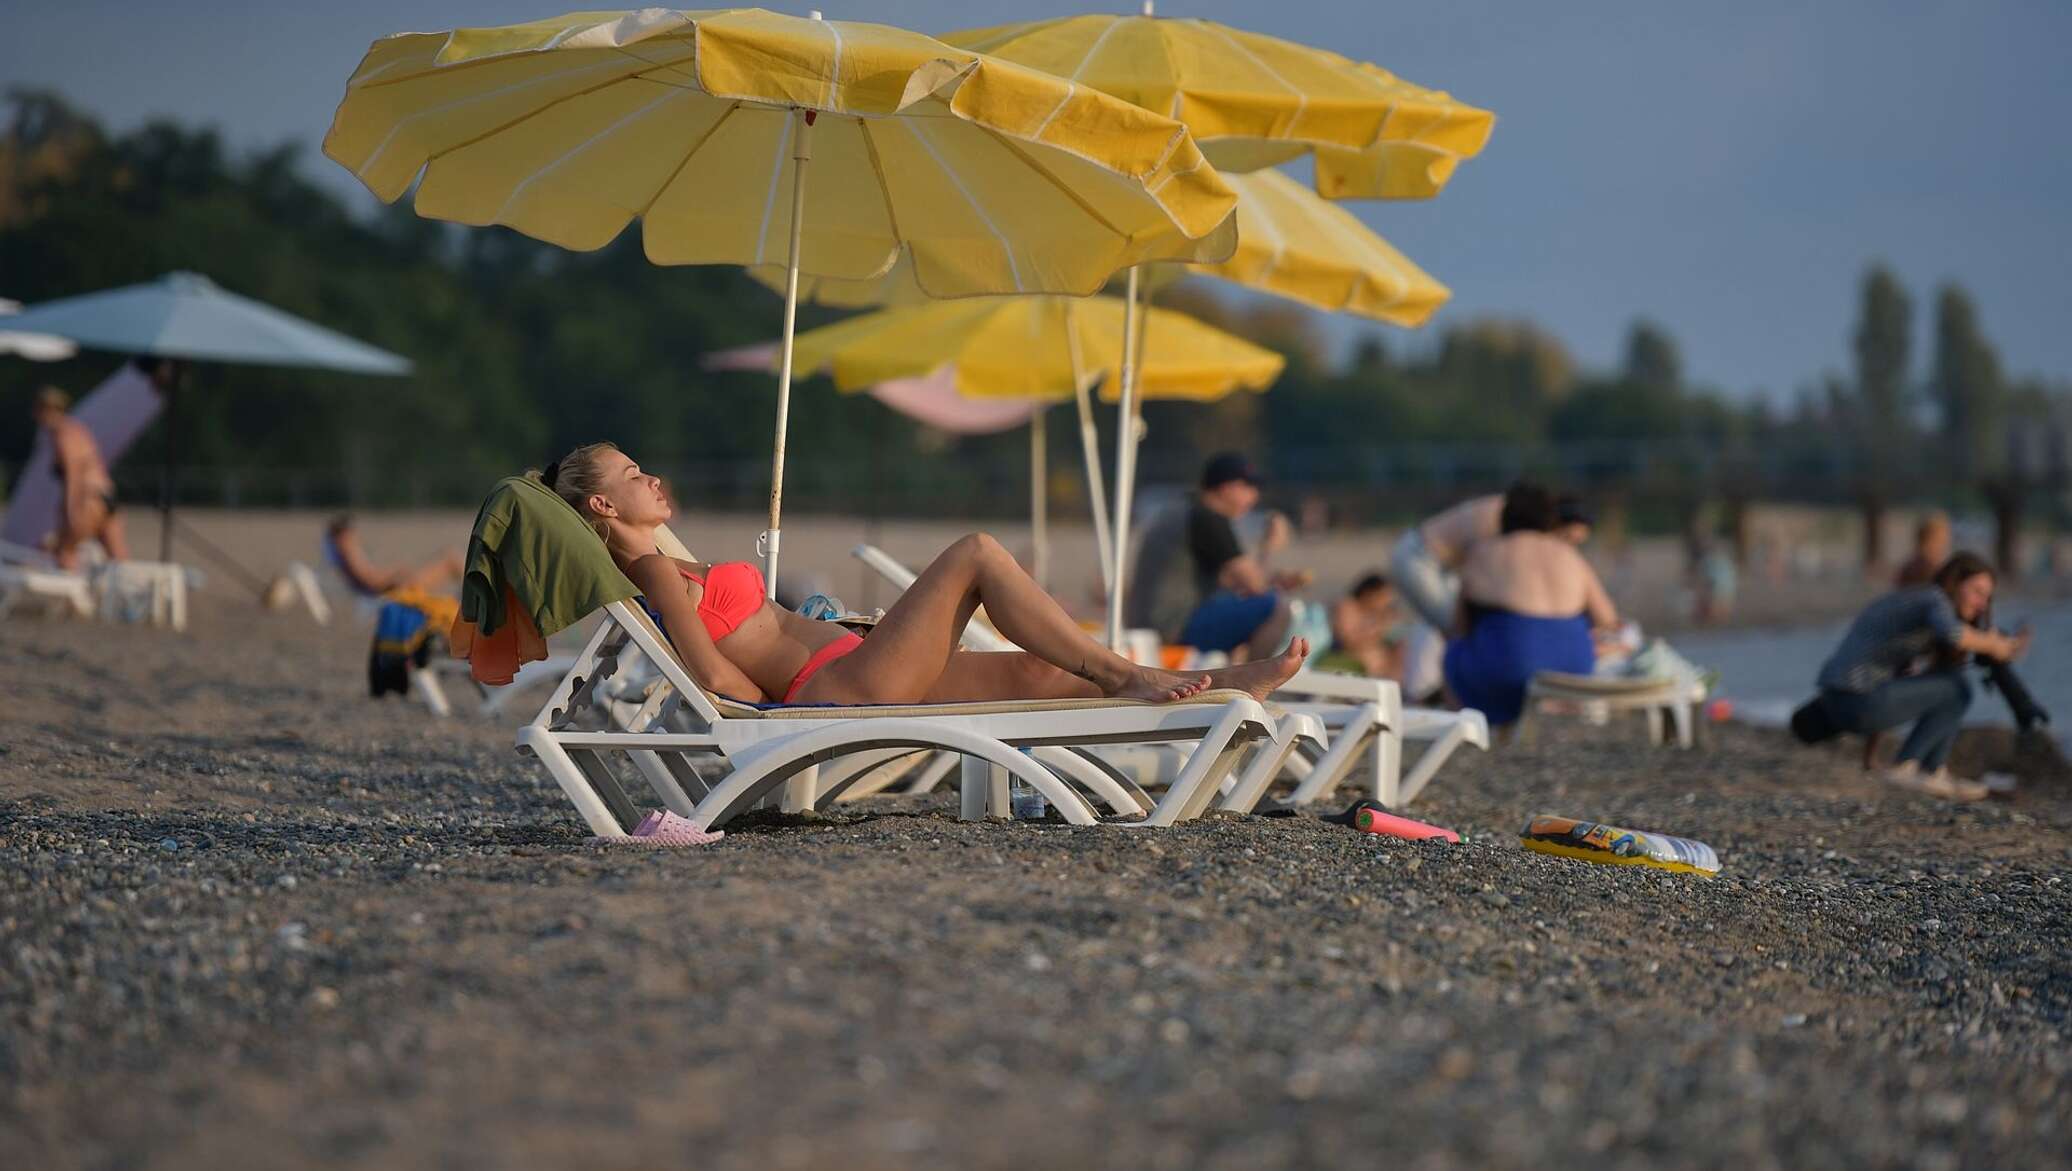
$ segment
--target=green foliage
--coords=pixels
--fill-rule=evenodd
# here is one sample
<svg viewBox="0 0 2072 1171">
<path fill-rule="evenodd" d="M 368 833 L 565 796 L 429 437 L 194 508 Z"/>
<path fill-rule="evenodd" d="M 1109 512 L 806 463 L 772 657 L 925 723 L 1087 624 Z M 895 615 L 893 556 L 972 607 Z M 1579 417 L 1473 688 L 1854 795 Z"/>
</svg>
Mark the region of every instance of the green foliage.
<svg viewBox="0 0 2072 1171">
<path fill-rule="evenodd" d="M 215 134 L 158 122 L 112 140 L 51 95 L 14 95 L 10 134 L 0 140 L 0 263 L 5 295 L 32 302 L 152 279 L 176 268 L 203 272 L 223 286 L 414 359 L 418 370 L 408 379 L 367 379 L 323 373 L 214 365 L 197 369 L 178 412 L 183 466 L 236 473 L 250 502 L 463 503 L 490 479 L 596 438 L 615 438 L 676 475 L 688 491 L 738 506 L 761 502 L 775 408 L 768 376 L 704 373 L 698 362 L 707 351 L 766 339 L 777 332 L 779 301 L 733 268 L 660 268 L 645 261 L 635 232 L 592 254 L 571 254 L 499 229 L 467 231 L 420 218 L 403 205 L 355 219 L 334 194 L 310 181 L 293 147 L 232 159 Z M 849 500 L 878 466 L 939 446 L 936 438 L 871 402 L 807 383 L 793 402 L 794 449 L 814 454 L 791 467 L 799 497 Z M 34 388 L 47 381 L 84 392 L 116 365 L 114 355 L 85 354 L 61 365 L 0 362 L 0 417 L 19 419 Z M 1025 459 L 1017 436 L 970 439 L 950 446 L 990 469 L 982 481 L 1020 482 L 1023 471 L 991 477 L 991 465 Z M 124 463 L 131 479 L 161 462 L 168 436 L 159 424 Z M 0 463 L 19 464 L 33 437 L 27 426 L 0 428 Z M 886 450 L 873 454 L 854 438 L 873 434 Z"/>
<path fill-rule="evenodd" d="M 1858 391 L 1872 446 L 1886 448 L 1904 429 L 1904 416 L 1907 405 L 1907 371 L 1910 361 L 1912 303 L 1892 272 L 1881 264 L 1872 266 L 1863 279 L 1860 319 L 1854 338 Z"/>
<path fill-rule="evenodd" d="M 1947 284 L 1938 291 L 1932 385 L 1941 413 L 1942 433 L 1954 462 L 1967 478 L 1976 479 L 1996 475 L 2004 462 L 2006 443 L 2002 430 L 2007 394 L 1997 354 L 1982 332 L 1974 302 L 1962 288 Z"/>
<path fill-rule="evenodd" d="M 595 253 L 573 254 L 500 229 L 465 229 L 421 219 L 406 205 L 355 216 L 292 146 L 234 156 L 214 132 L 158 122 L 114 138 L 49 94 L 13 93 L 0 136 L 0 294 L 31 302 L 143 281 L 180 268 L 415 360 L 415 376 L 395 380 L 216 365 L 198 370 L 181 403 L 179 445 L 196 499 L 215 499 L 226 474 L 244 503 L 467 504 L 490 479 L 599 438 L 615 439 L 673 478 L 680 498 L 702 507 L 757 508 L 764 503 L 775 406 L 769 375 L 704 372 L 707 352 L 769 339 L 778 331 L 778 299 L 730 267 L 655 267 L 642 255 L 636 230 Z M 1286 493 L 1325 493 L 1354 515 L 1400 516 L 1527 471 L 1679 510 L 1684 494 L 1761 482 L 1780 495 L 1816 496 L 1918 442 L 1907 408 L 1908 297 L 1887 271 L 1866 275 L 1854 380 L 1802 393 L 1797 414 L 1785 419 L 1687 384 L 1676 342 L 1661 325 L 1637 320 L 1615 374 L 1584 374 L 1560 342 L 1529 322 L 1469 319 L 1409 345 L 1371 335 L 1333 363 L 1314 314 L 1279 301 L 1221 296 L 1200 280 L 1160 291 L 1158 301 L 1283 352 L 1289 365 L 1268 399 L 1241 393 L 1215 404 L 1149 403 L 1142 463 L 1147 481 L 1190 483 L 1206 450 L 1250 449 Z M 809 380 L 794 395 L 786 495 L 795 507 L 1013 517 L 1026 507 L 1027 439 L 1019 432 L 963 439 L 929 431 L 871 401 Z M 1933 385 L 1946 432 L 1972 478 L 1996 470 L 2003 393 L 1997 360 L 1961 290 L 1940 295 Z M 50 367 L 0 359 L 0 418 L 18 421 L 35 386 L 48 381 L 83 392 L 114 367 L 114 356 L 88 355 Z M 165 455 L 162 423 L 117 470 L 137 488 Z M 1067 411 L 1053 415 L 1051 458 L 1060 471 L 1079 463 Z M 33 438 L 27 426 L 0 426 L 0 464 L 18 464 Z M 2053 417 L 2051 389 L 2022 396 L 2024 417 Z M 1113 460 L 1113 412 L 1101 412 L 1103 459 Z M 808 306 L 803 326 L 831 316 Z"/>
<path fill-rule="evenodd" d="M 1666 399 L 1672 399 L 1680 394 L 1682 386 L 1681 359 L 1675 342 L 1662 327 L 1650 321 L 1635 322 L 1629 334 L 1624 367 L 1625 382 Z"/>
</svg>

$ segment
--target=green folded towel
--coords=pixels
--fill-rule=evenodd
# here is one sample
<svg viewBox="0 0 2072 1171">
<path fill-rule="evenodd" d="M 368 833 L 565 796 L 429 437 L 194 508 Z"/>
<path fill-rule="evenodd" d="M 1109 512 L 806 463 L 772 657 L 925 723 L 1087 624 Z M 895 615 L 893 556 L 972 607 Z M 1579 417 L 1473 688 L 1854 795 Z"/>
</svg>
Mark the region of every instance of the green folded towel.
<svg viewBox="0 0 2072 1171">
<path fill-rule="evenodd" d="M 601 540 L 574 508 L 533 476 L 510 476 L 498 482 L 480 507 L 468 544 L 461 595 L 461 615 L 487 637 L 506 623 L 505 587 L 531 615 L 542 637 L 549 637 L 613 602 L 636 596 L 639 592 L 617 567 Z"/>
</svg>

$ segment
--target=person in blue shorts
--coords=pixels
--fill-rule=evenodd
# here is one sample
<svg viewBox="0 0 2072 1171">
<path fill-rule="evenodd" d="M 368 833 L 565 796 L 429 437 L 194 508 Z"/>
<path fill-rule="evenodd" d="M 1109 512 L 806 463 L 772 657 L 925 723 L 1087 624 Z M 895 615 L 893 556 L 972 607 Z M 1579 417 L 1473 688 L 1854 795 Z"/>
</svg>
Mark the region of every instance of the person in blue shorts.
<svg viewBox="0 0 2072 1171">
<path fill-rule="evenodd" d="M 1311 576 L 1300 572 L 1271 573 L 1262 560 L 1245 552 L 1232 523 L 1258 505 L 1259 477 L 1249 460 L 1238 452 L 1223 452 L 1212 457 L 1205 466 L 1197 496 L 1191 504 L 1186 525 L 1186 540 L 1193 564 L 1199 601 L 1182 630 L 1181 642 L 1198 649 L 1228 652 L 1235 663 L 1274 654 L 1286 639 L 1291 618 L 1290 604 L 1283 591 L 1300 588 Z"/>
</svg>

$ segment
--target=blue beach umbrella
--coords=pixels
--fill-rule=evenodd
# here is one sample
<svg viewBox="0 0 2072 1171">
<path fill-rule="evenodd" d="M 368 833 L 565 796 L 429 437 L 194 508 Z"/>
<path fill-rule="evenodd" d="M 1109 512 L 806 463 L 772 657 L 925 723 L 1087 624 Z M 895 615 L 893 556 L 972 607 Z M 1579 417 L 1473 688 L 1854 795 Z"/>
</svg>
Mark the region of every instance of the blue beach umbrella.
<svg viewBox="0 0 2072 1171">
<path fill-rule="evenodd" d="M 8 331 L 66 338 L 84 348 L 191 361 L 309 368 L 372 375 L 401 376 L 413 370 L 411 361 L 250 299 L 225 291 L 202 275 L 177 271 L 150 282 L 39 303 L 5 319 Z M 168 454 L 160 504 L 164 522 L 160 556 L 169 560 L 172 528 L 172 481 L 177 458 L 173 389 L 167 388 Z"/>
</svg>

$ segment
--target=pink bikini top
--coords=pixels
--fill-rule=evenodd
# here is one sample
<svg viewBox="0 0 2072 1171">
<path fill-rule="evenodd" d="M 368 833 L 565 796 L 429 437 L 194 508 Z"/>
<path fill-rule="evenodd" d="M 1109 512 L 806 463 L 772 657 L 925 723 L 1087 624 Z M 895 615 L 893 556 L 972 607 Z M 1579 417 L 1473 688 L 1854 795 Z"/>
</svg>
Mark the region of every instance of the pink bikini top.
<svg viewBox="0 0 2072 1171">
<path fill-rule="evenodd" d="M 710 566 L 708 574 L 702 578 L 687 569 L 678 568 L 683 577 L 704 587 L 698 607 L 698 613 L 714 643 L 731 633 L 762 607 L 766 599 L 766 582 L 759 569 L 751 562 L 730 562 Z"/>
</svg>

